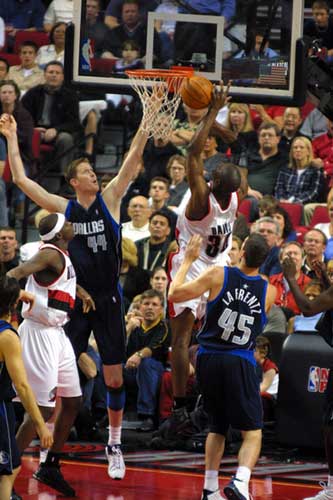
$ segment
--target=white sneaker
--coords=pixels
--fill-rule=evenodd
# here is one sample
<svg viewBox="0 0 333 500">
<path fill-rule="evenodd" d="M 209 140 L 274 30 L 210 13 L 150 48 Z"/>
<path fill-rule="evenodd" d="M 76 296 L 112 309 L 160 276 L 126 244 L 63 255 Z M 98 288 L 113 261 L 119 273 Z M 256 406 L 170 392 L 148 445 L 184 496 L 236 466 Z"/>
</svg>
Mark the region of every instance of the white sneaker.
<svg viewBox="0 0 333 500">
<path fill-rule="evenodd" d="M 124 478 L 126 469 L 120 445 L 115 445 L 111 446 L 107 445 L 105 449 L 107 459 L 109 464 L 108 467 L 108 475 L 113 479 L 120 480 Z"/>
<path fill-rule="evenodd" d="M 318 484 L 322 487 L 322 491 L 318 492 L 315 496 L 305 498 L 302 500 L 333 500 L 333 491 L 327 489 L 327 484 L 323 482 L 321 482 Z"/>
<path fill-rule="evenodd" d="M 214 491 L 216 492 L 211 492 L 207 490 L 204 489 L 202 493 L 201 500 L 225 500 L 225 497 L 222 497 L 219 490 Z"/>
</svg>

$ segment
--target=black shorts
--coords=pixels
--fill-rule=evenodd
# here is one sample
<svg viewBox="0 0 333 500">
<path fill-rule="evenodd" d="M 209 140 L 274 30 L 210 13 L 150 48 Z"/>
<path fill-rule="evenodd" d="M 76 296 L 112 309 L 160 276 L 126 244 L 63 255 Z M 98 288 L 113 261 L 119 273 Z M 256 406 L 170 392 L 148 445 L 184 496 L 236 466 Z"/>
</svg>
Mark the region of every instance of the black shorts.
<svg viewBox="0 0 333 500">
<path fill-rule="evenodd" d="M 12 402 L 8 402 L 0 401 L 0 475 L 11 475 L 15 469 L 19 467 L 21 463 L 20 454 L 16 443 L 15 434 L 15 415 Z"/>
<path fill-rule="evenodd" d="M 85 314 L 82 311 L 82 304 L 81 300 L 77 299 L 70 321 L 65 325 L 65 330 L 72 343 L 77 359 L 82 352 L 86 352 L 88 345 L 89 335 L 93 332 L 103 364 L 108 365 L 113 365 L 125 363 L 126 358 L 126 352 L 125 348 L 126 334 L 122 301 L 121 294 L 117 291 L 112 294 L 94 297 L 96 310 Z"/>
<path fill-rule="evenodd" d="M 238 356 L 227 354 L 200 354 L 197 358 L 197 376 L 204 403 L 204 407 L 208 415 L 210 432 L 226 435 L 229 425 L 236 429 L 245 431 L 261 429 L 263 425 L 263 413 L 260 392 L 260 381 L 254 365 L 245 359 Z"/>
</svg>

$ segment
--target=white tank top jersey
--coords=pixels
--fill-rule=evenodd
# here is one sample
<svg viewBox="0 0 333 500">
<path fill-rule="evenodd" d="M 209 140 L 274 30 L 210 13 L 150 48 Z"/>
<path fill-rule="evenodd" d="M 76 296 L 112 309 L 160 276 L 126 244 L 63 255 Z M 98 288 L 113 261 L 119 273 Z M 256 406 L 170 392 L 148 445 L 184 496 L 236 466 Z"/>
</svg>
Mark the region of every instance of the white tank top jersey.
<svg viewBox="0 0 333 500">
<path fill-rule="evenodd" d="M 23 318 L 32 320 L 47 326 L 62 326 L 69 321 L 69 313 L 74 307 L 76 292 L 76 276 L 74 268 L 68 254 L 52 244 L 43 244 L 38 251 L 42 251 L 46 248 L 55 249 L 63 255 L 65 262 L 64 268 L 62 274 L 54 281 L 50 284 L 45 286 L 39 283 L 34 275 L 30 275 L 25 286 L 25 290 L 35 295 L 35 303 L 32 309 L 28 311 L 28 305 L 23 303 L 22 314 Z"/>
<path fill-rule="evenodd" d="M 204 218 L 198 221 L 188 219 L 185 214 L 186 208 L 178 215 L 176 230 L 180 254 L 184 253 L 188 242 L 191 237 L 196 234 L 201 235 L 203 239 L 200 253 L 199 260 L 208 265 L 218 265 L 223 266 L 228 263 L 228 254 L 232 245 L 232 231 L 238 208 L 238 193 L 232 192 L 230 198 L 229 206 L 223 211 L 212 192 L 209 195 L 209 212 Z"/>
</svg>

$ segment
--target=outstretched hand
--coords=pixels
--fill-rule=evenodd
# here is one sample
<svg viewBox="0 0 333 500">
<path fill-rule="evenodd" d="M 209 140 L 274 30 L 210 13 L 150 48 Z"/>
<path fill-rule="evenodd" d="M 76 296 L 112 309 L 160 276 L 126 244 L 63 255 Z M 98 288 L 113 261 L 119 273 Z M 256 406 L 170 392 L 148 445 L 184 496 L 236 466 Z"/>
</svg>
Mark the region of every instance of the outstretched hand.
<svg viewBox="0 0 333 500">
<path fill-rule="evenodd" d="M 227 86 L 225 88 L 222 80 L 221 80 L 219 85 L 214 85 L 211 101 L 211 107 L 214 109 L 220 110 L 222 108 L 231 100 L 231 97 L 227 94 L 229 94 L 230 87 L 231 85 L 231 81 L 229 81 Z"/>
<path fill-rule="evenodd" d="M 202 242 L 202 238 L 200 235 L 196 234 L 191 237 L 187 245 L 185 252 L 185 259 L 189 260 L 193 262 L 198 258 L 200 254 L 200 250 Z"/>
<path fill-rule="evenodd" d="M 286 279 L 292 279 L 296 277 L 296 266 L 294 261 L 288 256 L 286 256 L 284 260 L 282 262 L 282 270 L 284 275 Z"/>
<path fill-rule="evenodd" d="M 13 116 L 8 114 L 2 114 L 0 118 L 0 132 L 4 137 L 9 138 L 17 132 L 17 124 Z"/>
</svg>

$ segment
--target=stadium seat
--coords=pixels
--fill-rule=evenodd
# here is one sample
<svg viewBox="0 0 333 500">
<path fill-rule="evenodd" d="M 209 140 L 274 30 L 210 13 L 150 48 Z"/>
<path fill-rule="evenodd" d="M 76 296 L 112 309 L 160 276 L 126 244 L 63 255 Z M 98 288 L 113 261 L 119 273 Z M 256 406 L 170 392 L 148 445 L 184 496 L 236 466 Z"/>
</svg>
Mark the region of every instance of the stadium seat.
<svg viewBox="0 0 333 500">
<path fill-rule="evenodd" d="M 19 54 L 19 49 L 22 43 L 26 41 L 31 41 L 35 43 L 39 47 L 44 45 L 48 45 L 50 42 L 48 33 L 41 31 L 18 30 L 15 36 L 14 49 L 13 49 L 15 54 Z"/>
<path fill-rule="evenodd" d="M 285 209 L 287 213 L 288 213 L 294 228 L 301 225 L 302 224 L 303 210 L 303 205 L 301 204 L 296 203 L 280 202 L 280 206 Z"/>
<path fill-rule="evenodd" d="M 20 57 L 16 54 L 11 54 L 4 52 L 0 52 L 0 57 L 7 60 L 10 66 L 18 65 L 22 64 L 21 63 Z"/>
<path fill-rule="evenodd" d="M 314 210 L 310 223 L 310 227 L 314 227 L 317 224 L 330 222 L 330 220 L 328 214 L 327 206 L 317 206 Z"/>
<path fill-rule="evenodd" d="M 245 217 L 247 222 L 248 222 L 249 224 L 250 220 L 251 200 L 245 199 L 240 203 L 239 209 L 238 209 L 240 213 L 242 213 Z"/>
<path fill-rule="evenodd" d="M 113 69 L 115 65 L 116 59 L 100 58 L 101 59 L 95 58 L 91 60 L 91 68 L 94 73 L 102 76 L 106 76 L 109 74 L 113 73 Z"/>
</svg>

